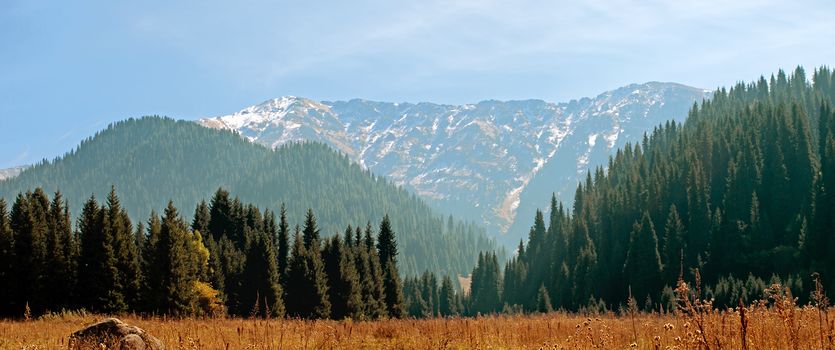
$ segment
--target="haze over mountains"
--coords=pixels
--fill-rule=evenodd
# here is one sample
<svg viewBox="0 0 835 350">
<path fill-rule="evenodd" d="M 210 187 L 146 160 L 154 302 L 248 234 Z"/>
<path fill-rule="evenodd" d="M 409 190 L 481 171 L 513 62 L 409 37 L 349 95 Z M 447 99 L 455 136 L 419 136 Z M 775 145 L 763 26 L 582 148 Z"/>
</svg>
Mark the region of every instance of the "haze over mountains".
<svg viewBox="0 0 835 350">
<path fill-rule="evenodd" d="M 71 217 L 75 220 L 81 213 L 83 203 L 93 194 L 100 200 L 104 199 L 114 184 L 123 206 L 135 223 L 146 223 L 153 209 L 160 213 L 171 199 L 185 218 L 190 221 L 196 205 L 202 200 L 209 201 L 220 186 L 245 203 L 252 203 L 260 208 L 278 212 L 282 203 L 286 205 L 290 224 L 302 224 L 307 208 L 313 209 L 323 236 L 344 232 L 348 224 L 364 228 L 370 220 L 373 230 L 384 215 L 389 214 L 401 248 L 399 266 L 404 275 L 414 275 L 427 270 L 450 276 L 468 273 L 480 252 L 496 249 L 496 243 L 485 236 L 483 228 L 448 217 L 430 209 L 420 198 L 351 162 L 343 155 L 320 143 L 300 143 L 288 144 L 273 150 L 247 141 L 230 131 L 209 129 L 192 122 L 155 117 L 119 121 L 84 141 L 61 158 L 36 164 L 12 179 L 0 180 L 0 197 L 12 204 L 20 193 L 42 187 L 49 195 L 59 190 L 68 201 Z"/>
<path fill-rule="evenodd" d="M 366 168 L 414 192 L 442 211 L 483 224 L 506 244 L 518 243 L 518 239 L 527 233 L 527 223 L 537 208 L 547 207 L 552 191 L 565 203 L 571 203 L 578 180 L 584 177 L 588 168 L 606 164 L 609 154 L 629 142 L 640 141 L 644 133 L 668 120 L 683 121 L 693 104 L 709 96 L 708 91 L 673 83 L 650 82 L 630 85 L 589 98 L 563 103 L 552 103 L 540 100 L 508 101 L 485 101 L 475 104 L 453 105 L 376 102 L 358 99 L 348 101 L 320 102 L 298 97 L 281 97 L 252 106 L 230 115 L 201 119 L 199 123 L 208 127 L 235 130 L 250 140 L 271 147 L 277 147 L 291 141 L 312 140 L 323 142 L 337 149 Z"/>
</svg>

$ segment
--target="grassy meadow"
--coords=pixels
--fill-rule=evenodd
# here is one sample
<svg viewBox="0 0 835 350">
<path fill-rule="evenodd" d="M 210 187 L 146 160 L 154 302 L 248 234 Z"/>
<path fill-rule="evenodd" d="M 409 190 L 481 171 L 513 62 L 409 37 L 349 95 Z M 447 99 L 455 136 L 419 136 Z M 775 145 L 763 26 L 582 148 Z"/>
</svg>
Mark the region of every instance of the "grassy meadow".
<svg viewBox="0 0 835 350">
<path fill-rule="evenodd" d="M 121 317 L 127 323 L 139 326 L 158 338 L 170 349 L 630 349 L 824 349 L 832 347 L 833 320 L 827 320 L 827 313 L 811 307 L 785 309 L 755 305 L 744 309 L 721 312 L 713 310 L 695 314 L 663 315 L 646 313 L 622 316 L 610 314 L 584 316 L 575 314 L 552 313 L 541 315 L 413 320 L 390 320 L 365 322 L 320 320 L 314 321 L 271 319 L 176 319 Z M 68 337 L 72 332 L 103 318 L 104 316 L 70 314 L 44 317 L 28 321 L 0 321 L 0 349 L 66 349 Z M 743 329 L 742 314 L 746 323 Z"/>
</svg>

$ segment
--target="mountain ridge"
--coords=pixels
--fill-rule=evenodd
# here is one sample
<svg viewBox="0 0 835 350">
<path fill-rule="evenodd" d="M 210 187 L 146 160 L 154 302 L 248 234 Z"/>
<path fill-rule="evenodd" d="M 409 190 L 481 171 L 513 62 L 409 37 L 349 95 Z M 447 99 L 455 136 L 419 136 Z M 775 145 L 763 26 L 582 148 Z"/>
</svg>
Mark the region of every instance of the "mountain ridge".
<svg viewBox="0 0 835 350">
<path fill-rule="evenodd" d="M 0 196 L 10 204 L 17 195 L 41 187 L 47 193 L 62 192 L 74 219 L 80 214 L 84 201 L 92 195 L 104 199 L 114 184 L 123 207 L 135 222 L 146 222 L 152 210 L 160 211 L 171 199 L 187 220 L 200 200 L 208 201 L 218 188 L 222 187 L 245 202 L 276 212 L 286 203 L 289 223 L 302 223 L 308 207 L 315 212 L 322 235 L 342 234 L 349 224 L 362 228 L 389 213 L 401 249 L 399 266 L 403 275 L 415 275 L 427 270 L 452 276 L 467 273 L 474 263 L 479 252 L 496 249 L 495 242 L 474 224 L 440 214 L 415 195 L 349 160 L 346 156 L 319 142 L 289 143 L 274 149 L 251 143 L 230 131 L 205 128 L 193 122 L 156 117 L 146 117 L 116 122 L 82 142 L 79 146 L 53 161 L 45 160 L 27 169 L 15 178 L 0 181 Z"/>
<path fill-rule="evenodd" d="M 364 167 L 389 178 L 396 184 L 408 188 L 440 209 L 467 219 L 483 223 L 492 231 L 500 234 L 515 231 L 504 240 L 508 244 L 524 233 L 514 222 L 520 213 L 526 214 L 531 208 L 542 207 L 547 199 L 529 191 L 529 184 L 543 171 L 560 178 L 558 197 L 569 203 L 577 182 L 589 167 L 604 165 L 611 151 L 629 141 L 637 141 L 643 133 L 670 119 L 682 121 L 694 103 L 709 96 L 709 91 L 676 83 L 650 82 L 629 85 L 605 92 L 593 98 L 584 98 L 558 103 L 537 99 L 501 101 L 487 100 L 472 104 L 455 105 L 426 102 L 382 102 L 360 99 L 320 102 L 293 96 L 274 98 L 232 114 L 197 120 L 202 125 L 213 128 L 234 130 L 251 141 L 274 148 L 290 141 L 311 140 L 323 142 L 339 150 Z M 522 198 L 529 198 L 533 205 L 523 203 Z M 560 158 L 557 167 L 552 162 L 555 157 Z"/>
</svg>

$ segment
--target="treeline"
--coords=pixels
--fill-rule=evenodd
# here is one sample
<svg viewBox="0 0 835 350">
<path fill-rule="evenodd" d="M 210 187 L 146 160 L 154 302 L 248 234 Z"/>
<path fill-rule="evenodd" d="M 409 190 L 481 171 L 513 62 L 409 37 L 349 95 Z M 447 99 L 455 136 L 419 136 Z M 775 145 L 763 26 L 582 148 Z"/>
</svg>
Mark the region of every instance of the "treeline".
<svg viewBox="0 0 835 350">
<path fill-rule="evenodd" d="M 122 199 L 121 205 L 132 218 L 147 218 L 152 208 L 164 208 L 169 198 L 181 206 L 192 208 L 221 186 L 234 193 L 243 200 L 262 208 L 277 208 L 283 203 L 295 203 L 287 208 L 287 216 L 295 220 L 303 219 L 307 208 L 312 208 L 320 218 L 319 226 L 329 236 L 344 229 L 344 223 L 363 223 L 369 218 L 379 218 L 388 213 L 398 213 L 392 220 L 392 227 L 400 234 L 401 254 L 399 264 L 402 273 L 413 275 L 429 270 L 439 274 L 468 274 L 480 251 L 496 249 L 496 245 L 478 225 L 457 220 L 437 214 L 420 199 L 381 177 L 376 176 L 325 145 L 316 143 L 287 144 L 274 150 L 249 142 L 234 132 L 209 129 L 192 122 L 156 117 L 147 117 L 117 122 L 83 142 L 76 149 L 57 159 L 36 164 L 13 179 L 0 182 L 0 196 L 10 200 L 19 193 L 41 186 L 48 194 L 61 190 L 72 208 L 80 208 L 92 192 L 102 199 L 109 193 L 111 184 L 118 186 Z M 192 212 L 180 213 L 185 220 L 190 220 Z"/>
<path fill-rule="evenodd" d="M 0 197 L 0 287 L 0 316 L 21 317 L 26 312 L 36 315 L 51 311 L 82 309 L 94 312 L 217 316 L 227 314 L 239 316 L 357 319 L 397 318 L 406 316 L 408 308 L 398 270 L 399 247 L 389 217 L 384 216 L 377 229 L 368 221 L 363 228 L 347 226 L 343 235 L 323 238 L 313 211 L 308 209 L 303 225 L 290 226 L 283 205 L 278 214 L 242 203 L 220 188 L 209 203 L 202 202 L 196 207 L 192 224 L 187 224 L 171 201 L 161 215 L 152 213 L 146 223 L 134 224 L 113 188 L 103 204 L 92 195 L 85 203 L 74 230 L 67 202 L 59 191 L 51 199 L 41 188 L 18 195 L 9 210 L 6 201 Z M 448 277 L 444 292 L 458 298 Z"/>
<path fill-rule="evenodd" d="M 694 106 L 684 126 L 670 121 L 646 135 L 640 144 L 628 144 L 609 160 L 608 168 L 594 168 L 576 190 L 573 208 L 567 209 L 553 199 L 548 217 L 537 211 L 527 242 L 520 242 L 516 256 L 500 271 L 490 266 L 487 290 L 473 289 L 473 300 L 485 293 L 492 304 L 484 310 L 606 309 L 626 304 L 631 294 L 642 308 L 669 308 L 673 301 L 672 289 L 680 278 L 694 282 L 697 271 L 707 297 L 716 299 L 716 306 L 735 306 L 741 298 L 745 303 L 761 298 L 764 289 L 773 282 L 788 286 L 803 303 L 812 289 L 811 273 L 819 272 L 826 287 L 835 291 L 835 163 L 835 85 L 835 75 L 826 66 L 815 71 L 810 81 L 801 67 L 788 77 L 782 70 L 775 77 L 716 91 L 712 98 Z"/>
</svg>

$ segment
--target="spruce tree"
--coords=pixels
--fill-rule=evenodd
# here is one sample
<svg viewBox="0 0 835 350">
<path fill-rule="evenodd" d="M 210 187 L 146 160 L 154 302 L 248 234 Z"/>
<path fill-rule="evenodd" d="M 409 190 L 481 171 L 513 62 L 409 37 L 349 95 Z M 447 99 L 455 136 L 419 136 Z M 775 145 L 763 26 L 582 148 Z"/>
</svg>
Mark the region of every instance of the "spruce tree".
<svg viewBox="0 0 835 350">
<path fill-rule="evenodd" d="M 99 206 L 94 196 L 91 196 L 83 207 L 81 216 L 78 223 L 80 246 L 78 288 L 85 290 L 81 295 L 82 306 L 91 311 L 98 312 L 118 312 L 126 309 L 123 297 L 116 288 L 118 283 L 118 271 L 112 239 L 105 227 L 108 225 L 107 216 Z"/>
<path fill-rule="evenodd" d="M 142 252 L 142 267 L 144 279 L 144 285 L 142 299 L 144 305 L 141 309 L 147 312 L 159 312 L 163 299 L 163 268 L 161 258 L 159 255 L 162 224 L 160 217 L 155 210 L 152 210 L 148 222 L 147 235 L 145 235 Z"/>
<path fill-rule="evenodd" d="M 273 317 L 282 317 L 284 313 L 283 293 L 279 280 L 278 268 L 276 262 L 275 251 L 272 245 L 272 241 L 268 234 L 261 232 L 255 232 L 250 240 L 250 245 L 247 255 L 242 277 L 244 284 L 240 297 L 243 305 L 250 310 L 252 316 Z"/>
<path fill-rule="evenodd" d="M 107 225 L 104 229 L 111 242 L 117 271 L 117 281 L 114 287 L 114 293 L 123 297 L 124 308 L 117 311 L 124 311 L 128 309 L 134 309 L 140 305 L 141 269 L 138 250 L 133 235 L 133 227 L 126 211 L 122 208 L 114 186 L 113 185 L 107 199 L 107 206 L 103 211 Z"/>
<path fill-rule="evenodd" d="M 328 288 L 320 253 L 318 249 L 318 241 L 313 240 L 309 251 L 305 246 L 297 225 L 294 237 L 294 244 L 287 271 L 286 310 L 289 316 L 309 319 L 326 318 L 330 317 L 330 302 L 328 298 Z"/>
<path fill-rule="evenodd" d="M 75 241 L 72 233 L 71 222 L 68 209 L 59 190 L 55 194 L 49 207 L 47 250 L 51 253 L 47 260 L 47 268 L 49 272 L 46 276 L 49 280 L 45 283 L 51 304 L 52 310 L 68 309 L 72 307 L 71 302 L 74 296 L 74 284 L 76 280 L 76 264 Z"/>
<path fill-rule="evenodd" d="M 391 263 L 397 265 L 397 260 L 398 250 L 395 235 L 391 227 L 391 223 L 388 215 L 385 215 L 380 224 L 380 230 L 377 239 L 377 249 L 382 266 L 384 270 L 388 269 L 388 264 Z"/>
<path fill-rule="evenodd" d="M 219 188 L 213 196 L 210 202 L 210 220 L 208 226 L 208 232 L 210 232 L 215 241 L 219 241 L 221 237 L 225 235 L 231 239 L 233 237 L 235 229 L 235 220 L 232 203 L 229 197 L 229 192 L 221 188 Z"/>
<path fill-rule="evenodd" d="M 286 211 L 284 203 L 282 202 L 279 217 L 279 221 L 277 237 L 277 267 L 279 272 L 281 283 L 284 283 L 284 278 L 285 280 L 289 256 L 289 225 L 287 221 Z M 284 284 L 285 288 L 286 284 Z"/>
<path fill-rule="evenodd" d="M 425 271 L 420 278 L 420 292 L 422 299 L 427 303 L 422 313 L 424 317 L 435 317 L 438 313 L 438 290 L 437 279 L 435 275 L 429 271 Z"/>
<path fill-rule="evenodd" d="M 383 273 L 383 282 L 387 312 L 390 317 L 399 318 L 405 316 L 404 299 L 401 283 L 397 269 L 397 257 L 398 253 L 397 244 L 394 231 L 391 228 L 391 224 L 388 215 L 385 215 L 380 224 L 380 232 L 377 238 L 376 246 L 378 255 Z M 367 245 L 373 242 L 368 242 L 371 238 L 370 229 L 366 232 Z"/>
<path fill-rule="evenodd" d="M 477 264 L 472 273 L 471 296 L 471 313 L 476 314 L 478 313 L 485 314 L 497 312 L 500 306 L 501 300 L 501 283 L 497 258 L 495 254 L 488 253 L 480 256 Z"/>
<path fill-rule="evenodd" d="M 363 314 L 366 319 L 373 319 L 383 317 L 387 315 L 384 299 L 384 291 L 380 264 L 375 250 L 369 251 L 360 237 L 361 230 L 357 227 L 355 240 L 356 244 L 354 247 L 355 253 L 355 264 L 358 275 L 360 279 Z"/>
<path fill-rule="evenodd" d="M 47 289 L 48 275 L 48 261 L 51 254 L 48 250 L 48 230 L 47 219 L 49 208 L 49 199 L 40 187 L 33 192 L 28 192 L 24 201 L 18 205 L 17 201 L 13 206 L 11 216 L 11 226 L 15 234 L 15 246 L 18 259 L 18 275 L 21 286 L 22 298 L 21 303 L 29 303 L 33 313 L 37 314 L 41 313 L 51 306 L 50 293 Z"/>
<path fill-rule="evenodd" d="M 441 316 L 452 316 L 458 314 L 455 290 L 453 286 L 451 278 L 448 275 L 443 277 L 439 293 L 439 309 Z"/>
<path fill-rule="evenodd" d="M 329 287 L 329 298 L 331 305 L 331 316 L 335 319 L 342 319 L 347 318 L 358 319 L 363 315 L 361 289 L 360 283 L 351 251 L 351 247 L 343 245 L 339 236 L 334 236 L 325 246 L 323 253 L 324 257 L 325 271 Z"/>
<path fill-rule="evenodd" d="M 197 271 L 194 261 L 193 250 L 191 246 L 188 229 L 171 201 L 169 201 L 162 220 L 159 240 L 155 254 L 157 261 L 160 265 L 162 274 L 161 280 L 155 283 L 162 286 L 162 294 L 158 309 L 164 313 L 174 315 L 189 315 L 195 313 L 196 297 L 194 286 L 197 279 Z"/>
<path fill-rule="evenodd" d="M 383 282 L 385 294 L 385 300 L 388 316 L 394 318 L 401 318 L 405 316 L 406 312 L 404 302 L 404 298 L 400 280 L 395 261 L 390 259 L 385 271 Z"/>
<path fill-rule="evenodd" d="M 313 213 L 312 209 L 308 209 L 305 218 L 303 233 L 303 237 L 305 248 L 310 250 L 314 241 L 320 241 L 320 233 L 317 224 L 315 215 Z"/>
<path fill-rule="evenodd" d="M 663 260 L 665 276 L 665 282 L 671 285 L 676 281 L 680 272 L 684 267 L 678 265 L 685 259 L 681 255 L 685 250 L 684 242 L 685 232 L 685 228 L 683 222 L 680 217 L 676 206 L 672 204 L 669 210 L 669 214 L 664 227 L 663 252 Z"/>
<path fill-rule="evenodd" d="M 662 267 L 658 248 L 657 237 L 649 214 L 645 212 L 640 222 L 635 222 L 631 235 L 628 253 L 624 267 L 624 273 L 628 283 L 635 297 L 639 300 L 643 300 L 649 297 L 655 298 L 661 286 L 661 281 Z"/>
<path fill-rule="evenodd" d="M 0 285 L 4 286 L 0 291 L 0 316 L 12 316 L 18 313 L 16 302 L 18 299 L 19 286 L 17 283 L 16 266 L 15 266 L 17 258 L 15 253 L 14 238 L 10 223 L 10 218 L 5 199 L 0 198 Z"/>
<path fill-rule="evenodd" d="M 211 220 L 211 216 L 209 207 L 204 199 L 196 206 L 191 226 L 192 230 L 199 232 L 203 235 L 203 240 L 205 241 L 208 235 L 211 235 L 209 227 Z"/>
</svg>

